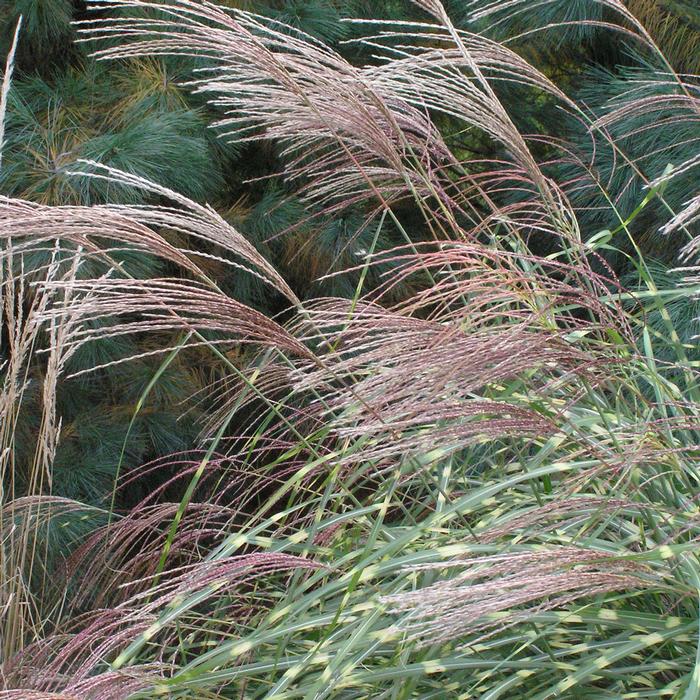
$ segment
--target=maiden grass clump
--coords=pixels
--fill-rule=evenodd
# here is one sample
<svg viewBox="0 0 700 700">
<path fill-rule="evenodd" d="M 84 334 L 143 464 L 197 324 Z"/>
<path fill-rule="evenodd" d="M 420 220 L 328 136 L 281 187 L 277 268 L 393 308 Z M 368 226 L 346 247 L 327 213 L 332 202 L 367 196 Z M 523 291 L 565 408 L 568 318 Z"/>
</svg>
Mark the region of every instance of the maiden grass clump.
<svg viewBox="0 0 700 700">
<path fill-rule="evenodd" d="M 273 234 L 299 240 L 321 222 L 352 221 L 351 234 L 336 251 L 326 240 L 320 252 L 337 265 L 301 296 L 265 255 L 272 247 L 176 189 L 95 158 L 80 161 L 64 175 L 106 191 L 131 190 L 128 202 L 56 206 L 6 195 L 0 199 L 3 360 L 0 402 L 0 462 L 3 480 L 0 608 L 8 621 L 1 634 L 0 698 L 556 698 L 695 698 L 700 695 L 698 470 L 700 407 L 692 309 L 697 295 L 697 192 L 688 189 L 698 162 L 690 131 L 700 107 L 694 77 L 676 75 L 651 36 L 621 2 L 605 0 L 606 29 L 626 37 L 644 59 L 644 88 L 674 104 L 654 120 L 638 91 L 613 83 L 595 113 L 508 45 L 458 27 L 438 0 L 420 0 L 421 21 L 366 25 L 362 47 L 374 58 L 361 66 L 297 26 L 209 2 L 108 0 L 76 30 L 102 61 L 146 60 L 163 55 L 196 56 L 199 66 L 187 85 L 218 108 L 223 138 L 278 148 L 282 182 L 269 198 L 276 208 L 308 212 L 305 226 Z M 180 366 L 197 366 L 206 380 L 192 398 L 201 418 L 198 439 L 139 468 L 120 468 L 107 504 L 86 503 L 51 493 L 55 459 L 65 435 L 55 391 L 89 371 L 71 369 L 71 358 L 106 340 L 124 340 L 124 353 L 100 359 L 98 372 L 155 358 L 157 368 L 134 403 L 122 457 L 137 434 L 131 430 Z M 526 87 L 566 115 L 568 135 L 520 132 L 518 105 L 507 103 L 508 83 Z M 29 403 L 40 406 L 29 471 L 18 468 L 19 417 Z M 282 311 L 274 317 L 233 294 L 232 275 L 274 296 Z M 639 236 L 680 236 L 673 269 L 649 258 Z M 664 135 L 658 153 L 635 153 L 655 129 Z M 473 151 L 453 147 L 454 134 L 473 135 Z M 157 274 L 129 269 L 132 258 L 152 261 Z M 343 290 L 335 296 L 313 295 L 312 289 Z M 192 408 L 180 420 L 193 424 Z"/>
</svg>

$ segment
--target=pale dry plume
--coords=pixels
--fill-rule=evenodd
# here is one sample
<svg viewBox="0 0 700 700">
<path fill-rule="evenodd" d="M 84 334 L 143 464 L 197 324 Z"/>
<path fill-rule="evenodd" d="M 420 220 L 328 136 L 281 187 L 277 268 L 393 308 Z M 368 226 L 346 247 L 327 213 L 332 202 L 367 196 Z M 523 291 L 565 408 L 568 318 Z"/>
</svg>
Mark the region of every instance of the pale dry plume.
<svg viewBox="0 0 700 700">
<path fill-rule="evenodd" d="M 443 111 L 470 128 L 480 129 L 508 152 L 512 171 L 507 187 L 526 189 L 530 215 L 535 209 L 540 225 L 559 235 L 577 236 L 569 205 L 557 185 L 545 176 L 491 85 L 503 81 L 529 86 L 548 93 L 565 106 L 571 106 L 564 95 L 550 80 L 509 49 L 477 35 L 455 30 L 439 1 L 425 8 L 438 19 L 438 24 L 402 25 L 401 37 L 412 45 L 398 49 L 385 45 L 399 35 L 394 26 L 380 27 L 380 34 L 365 41 L 384 56 L 379 65 L 357 68 L 310 36 L 266 21 L 252 14 L 188 0 L 165 4 L 130 0 L 96 3 L 97 7 L 122 11 L 120 17 L 80 22 L 83 40 L 120 42 L 95 52 L 97 59 L 119 59 L 158 55 L 205 56 L 210 64 L 189 86 L 212 97 L 211 101 L 228 115 L 217 124 L 225 137 L 240 141 L 270 139 L 282 143 L 287 176 L 309 200 L 332 212 L 367 200 L 382 209 L 398 199 L 419 197 L 426 217 L 433 219 L 437 234 L 462 237 L 455 216 L 460 212 L 479 225 L 471 196 L 481 196 L 502 224 L 518 217 L 517 209 L 505 216 L 491 200 L 488 189 L 503 187 L 503 173 L 478 178 L 469 163 L 462 163 L 447 147 L 429 115 L 429 110 Z M 440 205 L 429 208 L 425 200 L 435 197 Z M 153 17 L 135 14 L 142 10 L 158 11 Z"/>
<path fill-rule="evenodd" d="M 424 644 L 441 644 L 458 638 L 466 633 L 480 632 L 484 634 L 532 616 L 539 612 L 565 607 L 578 599 L 616 591 L 647 587 L 656 581 L 650 572 L 638 564 L 621 560 L 610 553 L 583 548 L 559 546 L 451 561 L 445 563 L 415 567 L 414 571 L 434 571 L 449 568 L 460 570 L 454 576 L 414 591 L 385 597 L 381 599 L 391 614 L 400 615 L 397 625 L 409 635 Z"/>
</svg>

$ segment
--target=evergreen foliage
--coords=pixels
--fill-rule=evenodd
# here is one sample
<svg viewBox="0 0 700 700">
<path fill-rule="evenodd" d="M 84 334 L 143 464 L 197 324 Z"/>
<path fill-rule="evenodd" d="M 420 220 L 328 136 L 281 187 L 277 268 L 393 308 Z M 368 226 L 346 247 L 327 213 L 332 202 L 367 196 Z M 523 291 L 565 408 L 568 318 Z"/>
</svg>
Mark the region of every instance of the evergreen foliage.
<svg viewBox="0 0 700 700">
<path fill-rule="evenodd" d="M 635 68 L 622 68 L 616 73 L 592 69 L 582 77 L 582 86 L 576 96 L 590 111 L 590 118 L 605 131 L 604 137 L 571 134 L 570 138 L 582 148 L 578 156 L 590 171 L 578 177 L 571 194 L 572 200 L 582 210 L 581 221 L 591 229 L 614 229 L 619 219 L 628 220 L 647 192 L 651 183 L 659 179 L 669 167 L 683 167 L 683 172 L 669 183 L 660 198 L 654 198 L 632 224 L 635 241 L 649 257 L 663 259 L 670 264 L 677 258 L 678 252 L 697 231 L 691 227 L 672 236 L 663 236 L 658 232 L 694 196 L 699 164 L 684 165 L 693 160 L 700 142 L 700 121 L 694 104 L 700 93 L 700 86 L 693 82 L 679 83 L 675 77 L 646 66 Z"/>
<path fill-rule="evenodd" d="M 3 3 L 4 7 L 0 8 L 0 20 L 2 31 L 0 35 L 0 46 L 3 56 L 7 54 L 13 35 L 13 31 L 20 16 L 23 21 L 23 30 L 16 57 L 19 68 L 29 71 L 45 71 L 60 68 L 70 62 L 78 53 L 73 42 L 75 33 L 71 24 L 82 2 L 73 0 L 15 0 Z"/>
</svg>

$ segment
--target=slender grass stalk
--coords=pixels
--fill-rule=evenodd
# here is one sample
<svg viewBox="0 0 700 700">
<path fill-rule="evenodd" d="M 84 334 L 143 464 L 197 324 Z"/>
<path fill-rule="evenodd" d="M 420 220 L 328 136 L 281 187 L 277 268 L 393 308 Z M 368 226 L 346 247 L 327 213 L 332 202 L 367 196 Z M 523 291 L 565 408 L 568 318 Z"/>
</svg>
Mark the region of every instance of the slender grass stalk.
<svg viewBox="0 0 700 700">
<path fill-rule="evenodd" d="M 22 17 L 20 16 L 17 22 L 12 43 L 7 57 L 5 69 L 3 76 L 2 86 L 0 88 L 0 168 L 2 165 L 2 153 L 4 141 L 4 135 L 8 96 L 10 91 L 14 66 L 14 60 L 20 33 L 22 22 Z"/>
</svg>

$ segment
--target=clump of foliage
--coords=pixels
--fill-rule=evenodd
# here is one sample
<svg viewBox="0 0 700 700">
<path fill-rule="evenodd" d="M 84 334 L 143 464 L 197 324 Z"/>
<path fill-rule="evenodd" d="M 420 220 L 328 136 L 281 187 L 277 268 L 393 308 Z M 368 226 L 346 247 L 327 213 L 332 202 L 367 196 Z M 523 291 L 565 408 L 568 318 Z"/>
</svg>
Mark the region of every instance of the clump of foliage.
<svg viewBox="0 0 700 700">
<path fill-rule="evenodd" d="M 89 113 L 80 94 L 66 95 L 56 133 L 71 141 L 71 159 L 59 173 L 66 190 L 17 184 L 41 181 L 15 146 L 46 138 L 24 110 L 45 80 L 21 77 L 11 99 L 1 171 L 8 193 L 0 196 L 1 390 L 0 608 L 7 616 L 1 635 L 0 698 L 228 698 L 507 697 L 696 698 L 700 573 L 698 504 L 699 394 L 695 331 L 698 281 L 697 78 L 678 73 L 644 25 L 618 0 L 570 5 L 560 20 L 561 2 L 541 2 L 555 21 L 576 21 L 565 40 L 590 49 L 600 30 L 630 40 L 625 66 L 581 69 L 575 90 L 507 39 L 531 28 L 530 2 L 468 3 L 469 13 L 456 17 L 437 0 L 414 0 L 418 19 L 334 27 L 334 5 L 288 3 L 262 15 L 228 2 L 100 0 L 98 20 L 80 22 L 77 35 L 95 51 L 97 73 L 189 65 L 188 86 L 110 94 Z M 208 181 L 238 159 L 260 190 L 236 183 L 210 205 L 199 202 Z M 118 390 L 103 402 L 125 421 L 73 422 L 91 393 L 106 385 Z M 223 157 L 198 128 L 215 111 L 222 140 L 236 143 Z M 183 141 L 179 154 L 127 145 L 177 132 Z M 176 404 L 181 415 L 164 438 L 143 431 L 166 423 Z M 499 40 L 469 30 L 497 15 Z M 156 127 L 137 133 L 118 117 L 123 111 Z M 514 96 L 537 96 L 527 115 Z M 195 176 L 209 157 L 223 167 Z M 189 138 L 197 139 L 198 159 L 187 156 Z M 352 36 L 353 50 L 330 44 Z"/>
</svg>

